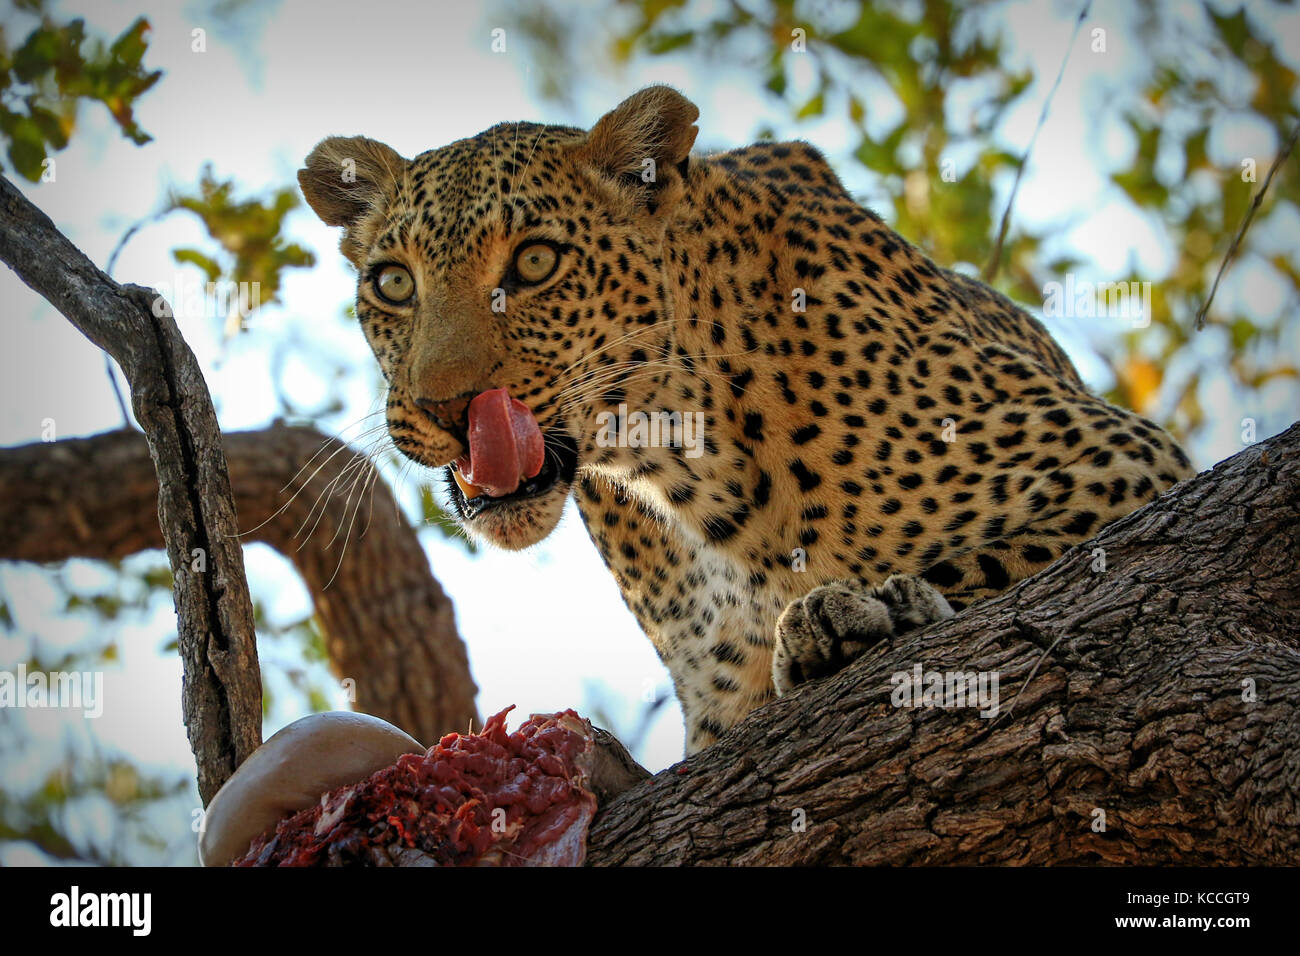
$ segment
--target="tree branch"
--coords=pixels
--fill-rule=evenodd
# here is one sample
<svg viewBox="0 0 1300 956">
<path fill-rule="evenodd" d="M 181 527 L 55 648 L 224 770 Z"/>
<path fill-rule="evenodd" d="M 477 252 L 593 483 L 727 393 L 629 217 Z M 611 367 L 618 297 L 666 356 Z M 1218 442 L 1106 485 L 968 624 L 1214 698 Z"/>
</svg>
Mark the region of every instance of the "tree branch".
<svg viewBox="0 0 1300 956">
<path fill-rule="evenodd" d="M 224 444 L 245 541 L 264 541 L 293 562 L 312 596 L 335 674 L 356 680 L 356 707 L 399 726 L 427 745 L 477 719 L 467 655 L 456 629 L 453 606 L 429 570 L 427 557 L 384 482 L 364 456 L 310 428 L 277 425 L 264 430 L 225 434 Z M 154 513 L 158 487 L 144 437 L 133 431 L 116 431 L 87 438 L 0 449 L 0 558 L 44 562 L 77 557 L 114 560 L 163 543 Z"/>
<path fill-rule="evenodd" d="M 1185 482 L 1009 592 L 869 655 L 847 670 L 760 709 L 704 753 L 623 794 L 598 815 L 590 835 L 588 861 L 594 865 L 733 864 L 1295 864 L 1300 858 L 1300 481 L 1300 424 Z M 911 672 L 917 663 L 926 671 L 998 672 L 1002 713 L 994 720 L 972 710 L 893 706 L 891 675 Z"/>
<path fill-rule="evenodd" d="M 202 373 L 167 308 L 154 308 L 162 300 L 148 289 L 117 285 L 59 232 L 49 218 L 0 175 L 0 258 L 89 338 L 118 362 L 131 386 L 133 411 L 147 438 L 159 481 L 158 514 L 173 575 L 180 650 L 184 665 L 182 701 L 187 732 L 197 763 L 199 792 L 205 804 L 237 766 L 261 743 L 261 694 L 252 617 L 228 476 L 215 414 Z M 111 483 L 112 477 L 102 473 L 97 481 Z"/>
</svg>

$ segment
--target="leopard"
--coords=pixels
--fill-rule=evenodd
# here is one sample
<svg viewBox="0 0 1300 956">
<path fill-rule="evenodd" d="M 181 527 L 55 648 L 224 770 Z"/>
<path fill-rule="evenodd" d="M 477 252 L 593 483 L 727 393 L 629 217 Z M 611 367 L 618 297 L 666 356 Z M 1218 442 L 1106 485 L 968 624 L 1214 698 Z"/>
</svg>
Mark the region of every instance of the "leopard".
<svg viewBox="0 0 1300 956">
<path fill-rule="evenodd" d="M 529 122 L 505 123 L 410 159 L 365 136 L 328 136 L 311 151 L 297 177 L 306 201 L 325 224 L 342 228 L 340 252 L 357 270 L 355 313 L 386 382 L 386 432 L 400 454 L 445 479 L 449 509 L 472 538 L 509 550 L 527 549 L 550 535 L 570 498 L 630 610 L 671 675 L 691 755 L 713 744 L 756 708 L 841 670 L 872 650 L 1004 592 L 1193 473 L 1185 451 L 1156 423 L 1098 397 L 1039 319 L 981 280 L 937 264 L 849 193 L 821 151 L 804 141 L 762 142 L 723 152 L 697 152 L 699 108 L 672 86 L 638 90 L 588 129 Z M 544 442 L 544 464 L 512 491 L 484 492 L 456 472 L 469 446 L 467 411 L 477 396 L 503 388 L 533 416 Z M 694 440 L 611 441 L 638 412 L 698 423 Z"/>
</svg>

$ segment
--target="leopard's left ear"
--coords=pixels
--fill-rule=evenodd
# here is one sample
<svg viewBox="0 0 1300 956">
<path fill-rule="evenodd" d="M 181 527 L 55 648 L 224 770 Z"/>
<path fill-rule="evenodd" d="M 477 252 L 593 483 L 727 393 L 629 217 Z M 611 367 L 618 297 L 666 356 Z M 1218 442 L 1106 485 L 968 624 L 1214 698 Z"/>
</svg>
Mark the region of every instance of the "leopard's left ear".
<svg viewBox="0 0 1300 956">
<path fill-rule="evenodd" d="M 698 133 L 698 127 L 694 125 L 699 115 L 699 109 L 674 88 L 657 84 L 634 94 L 598 121 L 578 150 L 579 158 L 595 166 L 614 178 L 639 179 L 642 183 L 657 184 L 664 172 L 670 170 L 685 177 L 689 154 Z"/>
</svg>

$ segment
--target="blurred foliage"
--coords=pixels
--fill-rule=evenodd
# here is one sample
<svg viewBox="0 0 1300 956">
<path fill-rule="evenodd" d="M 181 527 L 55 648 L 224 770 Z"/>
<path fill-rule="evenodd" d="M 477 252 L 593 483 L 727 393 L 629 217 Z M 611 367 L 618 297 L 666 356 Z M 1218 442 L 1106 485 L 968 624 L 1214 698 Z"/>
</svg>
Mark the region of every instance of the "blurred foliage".
<svg viewBox="0 0 1300 956">
<path fill-rule="evenodd" d="M 435 528 L 444 538 L 457 541 L 471 554 L 477 553 L 478 547 L 474 540 L 469 538 L 459 522 L 444 509 L 434 493 L 432 486 L 426 483 L 419 486 L 419 493 L 423 519 L 425 526 Z"/>
<path fill-rule="evenodd" d="M 173 256 L 178 263 L 195 265 L 204 273 L 208 283 L 255 284 L 260 294 L 248 303 L 251 311 L 265 305 L 280 303 L 279 295 L 284 269 L 312 267 L 315 263 L 315 256 L 297 243 L 287 242 L 282 234 L 284 218 L 301 204 L 296 187 L 279 188 L 267 199 L 234 200 L 235 182 L 215 179 L 210 167 L 204 167 L 196 194 L 171 193 L 164 211 L 185 210 L 197 216 L 210 236 L 220 247 L 222 256 L 214 257 L 194 248 L 173 249 Z M 243 327 L 237 306 L 228 313 L 226 331 L 229 336 Z"/>
<path fill-rule="evenodd" d="M 107 755 L 93 745 L 80 747 L 66 746 L 60 760 L 34 785 L 19 787 L 9 780 L 0 792 L 0 845 L 25 845 L 39 851 L 45 858 L 67 863 L 115 866 L 144 863 L 169 864 L 194 862 L 196 845 L 177 846 L 173 838 L 179 820 L 188 823 L 191 807 L 198 808 L 193 781 L 183 774 L 148 774 L 124 757 Z M 5 718 L 2 750 L 22 749 L 22 739 Z M 87 824 L 98 820 L 106 821 L 104 828 Z"/>
<path fill-rule="evenodd" d="M 64 732 L 64 754 L 52 769 L 42 760 L 43 780 L 36 783 L 7 771 L 0 792 L 0 851 L 11 852 L 22 843 L 58 860 L 106 865 L 137 865 L 145 863 L 193 863 L 196 845 L 189 826 L 191 811 L 200 805 L 192 777 L 151 775 L 124 754 L 107 754 L 96 742 L 91 721 L 82 729 L 78 718 Z M 158 552 L 146 552 L 118 562 L 69 562 L 52 569 L 47 580 L 53 585 L 53 599 L 69 632 L 86 635 L 71 649 L 46 650 L 40 635 L 31 635 L 30 653 L 21 662 L 28 674 L 104 672 L 122 666 L 121 641 L 155 616 L 161 604 L 170 605 L 171 573 Z M 290 710 L 326 711 L 347 707 L 343 692 L 329 670 L 324 634 L 313 614 L 282 622 L 269 612 L 264 601 L 253 601 L 262 679 L 264 716 L 287 699 Z M 28 764 L 32 742 L 22 711 L 0 711 L 0 768 Z M 12 602 L 0 595 L 0 629 L 21 636 L 8 609 Z M 172 629 L 159 648 L 160 653 L 178 653 L 174 619 L 168 619 Z M 180 694 L 178 685 L 162 693 Z M 94 826 L 85 820 L 93 812 Z"/>
<path fill-rule="evenodd" d="M 346 708 L 339 686 L 327 669 L 328 659 L 325 635 L 314 612 L 284 623 L 273 623 L 262 601 L 254 599 L 254 621 L 258 639 L 259 662 L 262 669 L 263 717 L 269 716 L 276 699 L 290 693 L 292 699 L 302 699 L 312 713 Z"/>
<path fill-rule="evenodd" d="M 1053 78 L 1014 70 L 1015 6 L 1009 3 L 930 0 L 903 4 L 730 0 L 705 5 L 678 0 L 608 0 L 578 15 L 560 0 L 539 0 L 521 23 L 541 93 L 565 101 L 597 71 L 615 74 L 659 57 L 675 64 L 751 75 L 795 128 L 809 120 L 838 117 L 858 137 L 852 158 L 872 173 L 877 185 L 870 200 L 898 231 L 943 265 L 979 266 L 988 261 L 1010 182 L 1022 160 L 997 135 L 1010 110 L 1031 91 L 1038 109 Z M 1014 207 L 995 285 L 1033 311 L 1041 311 L 1048 286 L 1072 272 L 1076 281 L 1151 281 L 1151 327 L 1084 333 L 1115 375 L 1106 397 L 1157 419 L 1186 440 L 1207 425 L 1202 403 L 1206 379 L 1228 372 L 1236 403 L 1248 416 L 1268 382 L 1296 377 L 1296 366 L 1279 348 L 1286 318 L 1294 319 L 1300 290 L 1300 252 L 1293 238 L 1288 249 L 1268 247 L 1266 221 L 1295 216 L 1300 202 L 1295 156 L 1279 170 L 1234 267 L 1251 263 L 1289 291 L 1281 307 L 1258 307 L 1221 289 L 1208 316 L 1209 331 L 1194 334 L 1192 325 L 1230 241 L 1275 155 L 1237 156 L 1227 134 L 1245 123 L 1266 124 L 1280 149 L 1297 121 L 1295 49 L 1283 52 L 1267 18 L 1288 3 L 1258 3 L 1244 11 L 1170 0 L 1132 7 L 1134 35 L 1109 38 L 1145 51 L 1150 69 L 1139 85 L 1114 83 L 1106 101 L 1095 105 L 1122 117 L 1134 141 L 1130 160 L 1109 177 L 1143 215 L 1158 225 L 1176 260 L 1164 276 L 1098 276 L 1071 254 L 1047 252 L 1050 235 L 1018 225 Z M 1091 29 L 1118 25 L 1086 20 L 1079 44 L 1095 44 Z M 1250 158 L 1258 169 L 1255 183 L 1243 182 L 1242 161 Z M 1073 24 L 1063 18 L 1059 41 L 1063 57 Z M 758 127 L 757 138 L 773 136 L 771 128 Z M 897 122 L 873 122 L 881 113 Z"/>
<path fill-rule="evenodd" d="M 210 166 L 204 166 L 194 191 L 169 190 L 161 209 L 130 227 L 122 236 L 109 259 L 107 269 L 110 274 L 123 247 L 141 229 L 181 210 L 195 215 L 217 247 L 209 250 L 185 246 L 171 251 L 176 264 L 194 266 L 204 275 L 204 289 L 212 300 L 226 308 L 223 323 L 227 339 L 248 328 L 244 323 L 252 313 L 267 305 L 282 304 L 280 296 L 285 270 L 315 266 L 315 255 L 300 245 L 286 240 L 283 234 L 285 216 L 301 205 L 296 188 L 284 187 L 275 190 L 266 198 L 235 199 L 237 184 L 231 179 L 216 179 Z M 181 299 L 188 290 L 172 290 L 172 297 L 179 299 L 169 303 L 177 313 L 188 307 Z"/>
<path fill-rule="evenodd" d="M 140 145 L 152 138 L 137 125 L 133 112 L 135 100 L 151 88 L 161 76 L 161 71 L 146 71 L 142 62 L 147 46 L 148 21 L 141 17 L 110 43 L 86 35 L 84 21 L 79 18 L 58 24 L 49 17 L 44 0 L 13 0 L 12 11 L 21 20 L 38 20 L 20 43 L 14 43 L 15 24 L 0 21 L 0 133 L 7 142 L 7 154 L 13 169 L 32 182 L 40 181 L 48 154 L 65 148 L 74 129 L 81 100 L 102 103 L 124 135 Z"/>
<path fill-rule="evenodd" d="M 1300 114 L 1296 104 L 1297 75 L 1280 59 L 1277 38 L 1243 10 L 1227 15 L 1206 7 L 1208 58 L 1187 57 L 1184 37 L 1152 15 L 1142 24 L 1144 45 L 1152 57 L 1152 75 L 1125 118 L 1138 147 L 1131 168 L 1113 173 L 1112 180 L 1141 208 L 1161 223 L 1177 256 L 1168 274 L 1152 284 L 1155 337 L 1146 330 L 1129 330 L 1110 359 L 1117 376 L 1111 398 L 1141 410 L 1164 385 L 1164 373 L 1176 359 L 1193 353 L 1194 317 L 1204 301 L 1226 251 L 1275 156 L 1235 156 L 1229 143 L 1212 152 L 1210 142 L 1223 139 L 1229 123 L 1256 122 L 1270 127 L 1278 150 L 1288 140 Z M 1251 239 L 1264 232 L 1257 224 L 1246 236 L 1236 265 L 1249 258 L 1290 292 L 1273 316 L 1256 314 L 1248 302 L 1216 298 L 1206 323 L 1217 330 L 1217 348 L 1167 387 L 1163 405 L 1179 432 L 1193 433 L 1207 423 L 1200 387 L 1203 377 L 1226 368 L 1239 394 L 1249 397 L 1273 379 L 1298 377 L 1294 359 L 1278 348 L 1286 319 L 1294 319 L 1300 295 L 1300 255 L 1293 235 L 1289 251 L 1269 249 Z M 1300 208 L 1300 181 L 1294 156 L 1280 167 L 1260 208 L 1262 216 L 1287 205 L 1293 217 Z M 1243 161 L 1255 168 L 1249 182 L 1243 171 Z"/>
<path fill-rule="evenodd" d="M 172 577 L 170 567 L 151 558 L 147 561 L 105 562 L 117 574 L 101 588 L 92 588 L 84 584 L 73 584 L 66 565 L 52 572 L 52 583 L 63 596 L 63 613 L 90 610 L 102 622 L 116 622 L 128 613 L 143 614 L 149 610 L 154 595 L 159 592 L 171 593 Z"/>
<path fill-rule="evenodd" d="M 9 855 L 25 849 L 64 863 L 101 865 L 190 864 L 196 859 L 194 840 L 176 841 L 178 831 L 190 835 L 191 812 L 200 805 L 194 781 L 189 773 L 149 772 L 125 754 L 110 752 L 95 739 L 95 725 L 74 710 L 61 712 L 72 718 L 62 724 L 60 752 L 48 753 L 48 736 L 37 743 L 30 730 L 34 722 L 47 724 L 53 712 L 0 708 L 0 767 L 6 768 L 0 794 L 0 849 L 8 860 L 26 859 Z M 80 561 L 81 570 L 101 567 L 102 588 L 82 580 L 74 584 L 70 565 L 61 566 L 50 575 L 67 621 L 85 621 L 87 637 L 70 647 L 48 650 L 39 638 L 32 639 L 27 657 L 11 666 L 24 666 L 26 673 L 101 673 L 121 664 L 114 624 L 136 625 L 147 616 L 156 587 L 170 582 L 170 569 L 158 565 L 156 555 L 136 557 L 110 567 Z M 7 610 L 13 602 L 0 596 L 7 615 L 4 630 L 12 635 L 17 629 Z M 17 766 L 39 768 L 39 776 L 14 773 Z"/>
</svg>

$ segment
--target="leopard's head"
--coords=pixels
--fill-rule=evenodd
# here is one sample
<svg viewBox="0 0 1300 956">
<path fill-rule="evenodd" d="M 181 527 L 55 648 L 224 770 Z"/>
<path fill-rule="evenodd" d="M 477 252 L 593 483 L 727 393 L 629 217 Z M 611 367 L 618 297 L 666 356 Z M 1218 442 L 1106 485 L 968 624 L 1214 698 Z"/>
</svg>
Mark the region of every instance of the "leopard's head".
<svg viewBox="0 0 1300 956">
<path fill-rule="evenodd" d="M 593 449 L 598 414 L 623 400 L 630 373 L 650 355 L 665 355 L 671 324 L 663 271 L 665 226 L 685 191 L 688 155 L 696 135 L 697 107 L 668 86 L 643 89 L 605 116 L 590 130 L 510 122 L 408 160 L 384 144 L 363 137 L 327 138 L 312 151 L 298 177 L 306 200 L 325 223 L 345 228 L 340 249 L 358 270 L 356 312 L 388 385 L 387 420 L 390 437 L 401 453 L 423 466 L 446 469 L 452 502 L 468 531 L 505 548 L 522 548 L 541 540 L 554 528 L 575 475 Z M 452 480 L 452 463 L 468 452 L 468 406 L 484 391 L 503 388 L 530 409 L 544 437 L 543 468 L 512 493 L 494 497 Z"/>
</svg>

